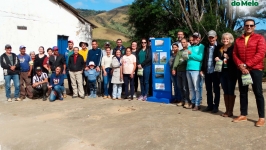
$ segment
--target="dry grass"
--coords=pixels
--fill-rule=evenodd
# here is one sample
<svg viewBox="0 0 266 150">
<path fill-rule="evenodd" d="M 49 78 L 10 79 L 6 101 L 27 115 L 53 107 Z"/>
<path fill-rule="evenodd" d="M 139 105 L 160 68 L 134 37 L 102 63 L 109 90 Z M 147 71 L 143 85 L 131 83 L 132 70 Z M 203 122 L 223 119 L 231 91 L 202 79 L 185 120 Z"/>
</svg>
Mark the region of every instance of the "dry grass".
<svg viewBox="0 0 266 150">
<path fill-rule="evenodd" d="M 129 40 L 124 34 L 119 32 L 112 29 L 107 28 L 103 27 L 100 27 L 93 30 L 93 38 L 96 39 L 104 39 L 112 41 L 115 41 L 120 38 L 121 39 L 124 41 L 129 41 Z"/>
<path fill-rule="evenodd" d="M 104 39 L 108 40 L 113 41 L 119 38 L 120 38 L 124 41 L 129 41 L 129 40 L 124 33 L 128 32 L 127 31 L 127 28 L 122 25 L 126 22 L 128 8 L 130 8 L 127 6 L 123 6 L 109 11 L 107 12 L 102 13 L 95 16 L 90 17 L 87 19 L 99 27 L 93 30 L 93 38 L 96 39 Z"/>
</svg>

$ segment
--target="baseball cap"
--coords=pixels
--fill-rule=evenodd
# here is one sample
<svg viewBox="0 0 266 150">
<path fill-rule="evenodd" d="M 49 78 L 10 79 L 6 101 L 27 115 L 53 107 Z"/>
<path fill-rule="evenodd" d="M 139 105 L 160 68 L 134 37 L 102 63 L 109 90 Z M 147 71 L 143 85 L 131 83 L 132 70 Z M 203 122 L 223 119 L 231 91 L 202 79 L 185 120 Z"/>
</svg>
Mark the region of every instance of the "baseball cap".
<svg viewBox="0 0 266 150">
<path fill-rule="evenodd" d="M 58 47 L 57 46 L 53 46 L 52 50 L 53 49 L 54 50 L 58 50 Z"/>
<path fill-rule="evenodd" d="M 197 37 L 201 38 L 201 37 L 200 33 L 196 32 L 194 34 L 193 32 L 193 37 Z"/>
<path fill-rule="evenodd" d="M 210 30 L 208 33 L 208 37 L 216 37 L 217 35 L 217 34 L 214 30 Z"/>
<path fill-rule="evenodd" d="M 105 45 L 110 45 L 110 42 L 105 42 Z"/>
<path fill-rule="evenodd" d="M 10 44 L 6 44 L 5 47 L 5 49 L 10 48 L 12 48 Z"/>
<path fill-rule="evenodd" d="M 23 45 L 22 45 L 18 48 L 20 49 L 27 48 Z"/>
<path fill-rule="evenodd" d="M 74 43 L 73 40 L 69 40 L 68 43 Z"/>
<path fill-rule="evenodd" d="M 37 66 L 35 70 L 38 71 L 42 70 L 40 66 L 38 66 L 38 68 Z"/>
<path fill-rule="evenodd" d="M 95 65 L 93 61 L 90 61 L 89 64 L 89 66 L 93 65 L 94 67 Z"/>
</svg>

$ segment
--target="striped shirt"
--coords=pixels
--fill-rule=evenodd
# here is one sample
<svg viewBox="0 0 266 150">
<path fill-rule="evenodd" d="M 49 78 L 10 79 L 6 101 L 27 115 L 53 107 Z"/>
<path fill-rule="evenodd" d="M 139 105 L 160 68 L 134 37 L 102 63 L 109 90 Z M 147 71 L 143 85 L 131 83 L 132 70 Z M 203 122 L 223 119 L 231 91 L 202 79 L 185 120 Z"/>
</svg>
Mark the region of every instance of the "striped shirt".
<svg viewBox="0 0 266 150">
<path fill-rule="evenodd" d="M 45 78 L 48 78 L 48 75 L 46 73 L 42 72 L 42 73 L 39 77 L 37 74 L 34 76 L 33 77 L 33 82 L 32 80 L 33 84 L 36 83 L 41 82 L 45 80 Z M 42 84 L 41 84 L 36 87 L 36 88 L 40 89 L 42 86 Z"/>
</svg>

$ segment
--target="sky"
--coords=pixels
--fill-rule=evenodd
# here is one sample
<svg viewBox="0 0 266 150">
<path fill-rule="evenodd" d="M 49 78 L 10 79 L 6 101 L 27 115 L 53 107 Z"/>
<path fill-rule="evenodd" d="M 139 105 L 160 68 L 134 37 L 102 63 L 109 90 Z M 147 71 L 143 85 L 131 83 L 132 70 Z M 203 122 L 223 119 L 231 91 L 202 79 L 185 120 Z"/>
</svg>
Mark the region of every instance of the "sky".
<svg viewBox="0 0 266 150">
<path fill-rule="evenodd" d="M 135 0 L 65 0 L 66 2 L 75 8 L 89 9 L 96 10 L 103 10 L 108 11 L 118 7 L 127 5 L 132 4 L 132 2 Z M 260 20 L 256 20 L 256 22 L 258 21 L 261 23 L 257 24 L 256 29 L 266 29 L 266 23 L 263 23 L 264 22 Z M 266 7 L 264 8 L 265 10 L 266 8 Z M 266 22 L 266 20 L 264 20 L 265 22 Z"/>
<path fill-rule="evenodd" d="M 65 0 L 66 2 L 75 8 L 89 9 L 96 10 L 104 10 L 108 11 L 118 7 L 131 4 L 134 0 Z"/>
</svg>

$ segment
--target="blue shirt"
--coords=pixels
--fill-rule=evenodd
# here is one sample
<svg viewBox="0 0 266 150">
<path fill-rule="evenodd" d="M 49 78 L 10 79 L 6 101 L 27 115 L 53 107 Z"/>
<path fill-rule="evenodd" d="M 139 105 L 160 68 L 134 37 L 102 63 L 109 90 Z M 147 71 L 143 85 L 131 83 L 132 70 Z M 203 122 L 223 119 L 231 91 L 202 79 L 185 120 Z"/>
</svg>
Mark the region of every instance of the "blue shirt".
<svg viewBox="0 0 266 150">
<path fill-rule="evenodd" d="M 95 81 L 96 80 L 98 75 L 99 75 L 99 72 L 96 71 L 96 69 L 90 69 L 84 72 L 84 73 L 88 80 L 91 81 Z"/>
<path fill-rule="evenodd" d="M 52 87 L 53 89 L 56 85 L 63 86 L 64 80 L 64 74 L 61 74 L 57 76 L 56 73 L 52 73 L 51 77 L 50 78 L 50 84 Z"/>
<path fill-rule="evenodd" d="M 20 71 L 23 72 L 27 72 L 30 70 L 30 66 L 29 63 L 31 60 L 30 56 L 28 54 L 22 55 L 21 54 L 17 55 L 17 56 L 20 61 Z"/>
<path fill-rule="evenodd" d="M 92 61 L 93 61 L 96 66 L 100 66 L 102 55 L 102 50 L 98 48 L 97 49 L 93 49 L 89 50 L 86 63 L 86 66 L 88 66 L 89 62 Z"/>
</svg>

